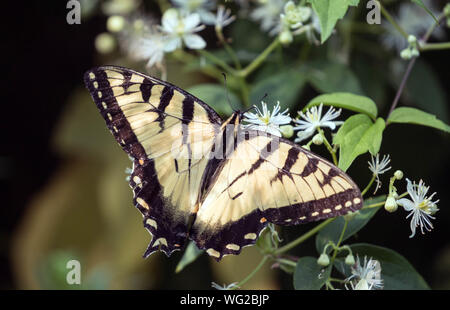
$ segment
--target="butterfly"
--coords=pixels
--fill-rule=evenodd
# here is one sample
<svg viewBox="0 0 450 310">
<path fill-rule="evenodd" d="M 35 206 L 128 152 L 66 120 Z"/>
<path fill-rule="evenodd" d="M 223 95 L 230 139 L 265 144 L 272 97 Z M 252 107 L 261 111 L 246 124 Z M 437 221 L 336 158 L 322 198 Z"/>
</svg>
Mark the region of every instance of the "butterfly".
<svg viewBox="0 0 450 310">
<path fill-rule="evenodd" d="M 209 106 L 201 100 L 172 84 L 130 69 L 114 66 L 104 66 L 91 69 L 85 73 L 84 81 L 108 128 L 122 148 L 133 159 L 133 168 L 129 183 L 133 191 L 133 203 L 142 214 L 145 227 L 153 237 L 143 257 L 160 250 L 168 256 L 173 252 L 184 248 L 189 239 L 215 259 L 220 260 L 224 255 L 239 254 L 244 246 L 253 245 L 264 228 L 270 223 L 281 225 L 294 225 L 338 216 L 360 209 L 363 201 L 359 188 L 344 172 L 324 159 L 287 140 L 267 133 L 242 126 L 243 112 L 237 110 L 225 121 Z"/>
</svg>

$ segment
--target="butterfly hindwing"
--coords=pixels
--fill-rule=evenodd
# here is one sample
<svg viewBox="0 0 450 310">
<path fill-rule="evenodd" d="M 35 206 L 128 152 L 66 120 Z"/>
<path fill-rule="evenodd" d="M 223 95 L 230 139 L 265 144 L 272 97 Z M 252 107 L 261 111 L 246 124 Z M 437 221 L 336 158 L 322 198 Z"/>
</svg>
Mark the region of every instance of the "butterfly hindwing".
<svg viewBox="0 0 450 310">
<path fill-rule="evenodd" d="M 130 177 L 130 182 L 134 195 L 133 201 L 144 217 L 144 225 L 153 237 L 144 256 L 148 256 L 159 248 L 167 254 L 182 247 L 188 234 L 188 223 L 198 195 L 202 173 L 206 165 L 205 152 L 209 151 L 217 129 L 221 122 L 220 117 L 208 106 L 198 99 L 175 86 L 152 77 L 124 68 L 107 66 L 95 68 L 85 73 L 85 82 L 110 131 L 121 146 L 133 159 L 133 171 Z"/>
<path fill-rule="evenodd" d="M 282 225 L 294 225 L 342 215 L 362 208 L 362 199 L 359 189 L 345 173 L 327 161 L 291 142 L 259 131 L 246 131 L 231 157 L 221 162 L 220 175 L 216 177 L 201 204 L 190 237 L 212 256 L 219 259 L 228 254 L 238 254 L 244 246 L 254 244 L 261 231 L 269 222 Z"/>
</svg>

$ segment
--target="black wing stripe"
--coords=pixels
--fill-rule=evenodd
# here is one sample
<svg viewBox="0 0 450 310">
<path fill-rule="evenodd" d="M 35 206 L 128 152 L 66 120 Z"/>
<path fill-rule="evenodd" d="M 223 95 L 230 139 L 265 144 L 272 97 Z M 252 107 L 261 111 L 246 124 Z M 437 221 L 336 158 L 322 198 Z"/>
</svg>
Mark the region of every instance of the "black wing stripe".
<svg viewBox="0 0 450 310">
<path fill-rule="evenodd" d="M 133 157 L 138 159 L 146 157 L 146 153 L 133 131 L 130 124 L 121 110 L 115 97 L 112 89 L 109 85 L 108 78 L 104 70 L 97 68 L 87 72 L 84 76 L 84 81 L 96 105 L 104 119 L 108 128 L 116 140 L 122 147 L 126 153 Z M 90 73 L 95 74 L 95 79 L 90 78 Z M 98 90 L 99 88 L 105 88 L 100 93 Z M 97 88 L 94 83 L 99 83 Z"/>
</svg>

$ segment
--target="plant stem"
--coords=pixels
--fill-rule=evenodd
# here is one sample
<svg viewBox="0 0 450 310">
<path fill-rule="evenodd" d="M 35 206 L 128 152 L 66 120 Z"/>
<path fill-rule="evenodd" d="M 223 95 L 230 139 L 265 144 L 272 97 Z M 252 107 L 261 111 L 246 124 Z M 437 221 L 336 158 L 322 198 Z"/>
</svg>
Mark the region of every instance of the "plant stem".
<svg viewBox="0 0 450 310">
<path fill-rule="evenodd" d="M 334 250 L 333 255 L 330 261 L 331 269 L 333 265 L 338 252 L 340 249 L 340 245 L 343 240 L 344 235 L 348 225 L 348 220 L 344 218 L 345 222 L 338 241 L 336 245 L 334 246 Z M 331 282 L 330 281 L 331 272 L 330 275 L 328 278 L 327 283 Z"/>
<path fill-rule="evenodd" d="M 364 206 L 362 209 L 366 209 L 373 208 L 377 207 L 384 206 L 384 205 L 386 201 L 385 199 L 384 201 L 377 203 L 372 204 Z M 406 192 L 402 194 L 397 197 L 396 199 L 399 199 L 404 197 L 409 194 L 407 193 L 409 192 Z"/>
<path fill-rule="evenodd" d="M 198 53 L 208 59 L 212 62 L 224 69 L 227 73 L 237 76 L 237 73 L 235 69 L 231 67 L 225 62 L 224 61 L 213 54 L 205 50 L 198 50 Z"/>
<path fill-rule="evenodd" d="M 279 255 L 291 249 L 300 244 L 306 240 L 311 237 L 336 219 L 337 218 L 330 218 L 319 224 L 298 238 L 291 242 L 276 250 L 273 254 L 275 255 Z"/>
<path fill-rule="evenodd" d="M 408 38 L 408 34 L 394 19 L 390 14 L 384 7 L 381 3 L 380 1 L 376 1 L 378 5 L 380 8 L 381 12 L 386 19 L 390 22 L 401 35 L 406 39 Z"/>
<path fill-rule="evenodd" d="M 277 262 L 292 266 L 292 267 L 296 267 L 297 263 L 291 260 L 281 258 L 277 258 L 276 260 Z"/>
<path fill-rule="evenodd" d="M 409 62 L 405 73 L 403 77 L 399 88 L 391 105 L 387 118 L 388 120 L 390 115 L 396 107 L 408 79 L 411 71 L 415 63 L 417 58 L 415 57 L 409 61 Z"/>
<path fill-rule="evenodd" d="M 330 277 L 329 280 L 330 282 L 334 282 L 345 283 L 346 281 L 342 279 L 339 279 Z"/>
<path fill-rule="evenodd" d="M 249 281 L 261 268 L 267 261 L 269 257 L 268 256 L 264 256 L 263 258 L 253 271 L 245 278 L 241 281 L 234 287 L 231 289 L 237 289 L 239 288 Z"/>
<path fill-rule="evenodd" d="M 237 71 L 237 75 L 242 77 L 246 77 L 256 69 L 268 56 L 280 43 L 277 37 L 264 51 L 247 66 L 244 69 Z"/>
<path fill-rule="evenodd" d="M 450 49 L 450 42 L 442 42 L 438 43 L 426 43 L 420 46 L 420 51 L 435 50 L 437 50 Z"/>
<path fill-rule="evenodd" d="M 362 209 L 366 209 L 373 208 L 377 207 L 382 206 L 385 204 L 385 201 L 377 203 L 364 206 Z"/>
<path fill-rule="evenodd" d="M 336 153 L 331 145 L 328 141 L 322 129 L 320 128 L 318 128 L 318 130 L 321 135 L 323 139 L 323 141 L 327 149 L 330 153 L 332 157 L 333 161 L 333 163 L 337 166 L 338 166 L 338 162 L 337 160 Z"/>
<path fill-rule="evenodd" d="M 399 88 L 393 101 L 387 117 L 386 119 L 388 120 L 390 115 L 393 111 L 397 105 L 404 88 L 405 88 L 407 80 L 408 80 L 410 73 L 416 61 L 416 56 L 409 61 L 409 62 L 405 73 L 403 77 Z M 420 50 L 421 46 L 425 45 L 427 40 L 428 40 L 435 28 L 440 22 L 445 15 L 441 14 L 438 18 L 437 22 L 432 24 L 425 34 L 421 39 L 419 43 L 419 48 Z"/>
<path fill-rule="evenodd" d="M 216 26 L 215 31 L 216 29 L 216 34 L 220 42 L 221 42 L 225 49 L 232 59 L 236 68 L 236 69 L 240 70 L 243 68 L 242 67 L 238 58 L 236 54 L 229 44 L 227 42 L 224 36 L 221 28 L 217 28 Z"/>
<path fill-rule="evenodd" d="M 443 18 L 445 18 L 445 14 L 443 13 L 440 15 L 439 15 L 436 22 L 432 24 L 425 34 L 422 38 L 422 40 L 421 38 L 422 44 L 426 43 L 434 30 L 440 23 Z"/>
<path fill-rule="evenodd" d="M 376 178 L 376 176 L 377 175 L 373 174 L 371 179 L 367 186 L 366 187 L 361 193 L 361 194 L 363 197 L 370 188 Z"/>
</svg>

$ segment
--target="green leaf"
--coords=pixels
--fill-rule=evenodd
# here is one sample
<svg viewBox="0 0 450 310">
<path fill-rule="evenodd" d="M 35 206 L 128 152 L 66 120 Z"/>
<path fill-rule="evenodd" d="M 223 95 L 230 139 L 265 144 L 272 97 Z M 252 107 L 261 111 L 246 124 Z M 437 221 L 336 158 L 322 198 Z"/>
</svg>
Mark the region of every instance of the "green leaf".
<svg viewBox="0 0 450 310">
<path fill-rule="evenodd" d="M 431 11 L 431 10 L 426 7 L 422 1 L 423 0 L 410 0 L 415 3 L 419 6 L 423 8 L 429 15 L 433 17 L 433 18 L 436 22 L 437 24 L 438 22 L 438 20 L 437 19 Z"/>
<path fill-rule="evenodd" d="M 330 274 L 331 270 L 330 266 L 324 269 L 324 267 L 317 264 L 317 259 L 313 257 L 303 257 L 298 260 L 296 268 L 294 272 L 293 280 L 294 284 L 294 288 L 297 290 L 318 290 L 324 285 Z"/>
<path fill-rule="evenodd" d="M 338 93 L 332 93 L 328 94 L 320 95 L 314 98 L 307 104 L 303 110 L 304 111 L 312 106 L 319 105 L 321 102 L 325 105 L 329 105 L 357 112 L 366 114 L 373 119 L 375 119 L 377 115 L 377 106 L 370 98 L 362 96 L 349 93 L 344 93 L 340 92 Z"/>
<path fill-rule="evenodd" d="M 175 272 L 178 273 L 182 271 L 185 267 L 195 261 L 204 251 L 197 248 L 197 247 L 193 241 L 190 241 L 181 259 L 176 268 Z"/>
<path fill-rule="evenodd" d="M 370 257 L 379 261 L 381 266 L 381 277 L 385 290 L 426 290 L 431 289 L 423 278 L 408 261 L 408 260 L 398 253 L 390 249 L 379 246 L 363 243 L 350 245 L 354 255 L 358 255 L 361 263 L 363 263 L 365 255 L 369 259 Z M 350 276 L 350 268 L 340 261 L 336 266 L 345 276 Z"/>
<path fill-rule="evenodd" d="M 268 98 L 267 102 L 269 109 L 279 101 L 282 111 L 287 108 L 292 109 L 296 107 L 298 100 L 297 100 L 305 84 L 305 76 L 301 71 L 293 70 L 288 70 L 270 76 L 261 80 L 255 84 L 251 90 L 250 95 L 251 103 L 259 106 L 262 98 L 267 94 Z"/>
<path fill-rule="evenodd" d="M 364 93 L 361 87 L 358 79 L 349 66 L 339 63 L 327 61 L 320 61 L 318 60 L 311 63 L 307 66 L 308 71 L 306 75 L 308 80 L 317 91 L 321 93 L 344 92 L 348 92 L 363 95 Z"/>
<path fill-rule="evenodd" d="M 395 109 L 390 115 L 387 121 L 387 124 L 394 123 L 407 123 L 421 125 L 435 128 L 450 133 L 450 126 L 446 124 L 440 120 L 436 118 L 436 116 L 431 114 L 414 108 L 408 107 L 401 107 Z"/>
<path fill-rule="evenodd" d="M 320 23 L 321 29 L 321 43 L 325 42 L 331 34 L 336 24 L 339 19 L 343 18 L 348 9 L 349 6 L 357 6 L 360 0 L 307 0 L 311 4 L 318 17 Z"/>
<path fill-rule="evenodd" d="M 371 154 L 375 156 L 379 151 L 381 146 L 382 138 L 382 134 L 384 130 L 386 125 L 384 119 L 380 118 L 379 117 L 369 130 L 366 135 L 368 139 L 368 141 L 367 141 L 369 149 L 368 149 Z"/>
<path fill-rule="evenodd" d="M 200 84 L 191 87 L 186 90 L 206 103 L 214 109 L 219 115 L 224 116 L 228 116 L 233 113 L 232 106 L 235 110 L 243 108 L 237 96 L 233 92 L 228 91 L 228 97 L 227 96 L 227 91 L 225 87 L 220 85 L 214 84 Z M 227 102 L 229 97 L 229 100 L 232 102 Z"/>
<path fill-rule="evenodd" d="M 378 118 L 374 124 L 366 114 L 357 114 L 348 118 L 338 131 L 333 140 L 333 143 L 340 146 L 339 153 L 339 162 L 338 166 L 344 171 L 348 169 L 355 158 L 362 154 L 366 153 L 368 151 L 374 156 L 379 150 L 381 145 L 382 135 L 386 124 L 382 118 Z"/>
<path fill-rule="evenodd" d="M 338 241 L 345 224 L 345 220 L 343 216 L 340 216 L 330 224 L 325 227 L 317 234 L 315 242 L 318 253 L 322 253 L 325 245 L 330 241 L 336 244 Z M 343 242 L 355 234 L 363 228 L 370 220 L 376 213 L 380 208 L 376 207 L 374 208 L 364 209 L 357 211 L 353 218 L 349 221 L 345 232 L 342 241 Z M 366 199 L 363 204 L 364 206 L 380 202 L 385 200 L 387 196 L 383 195 L 375 198 Z M 327 250 L 328 254 L 332 249 L 330 247 Z"/>
</svg>

